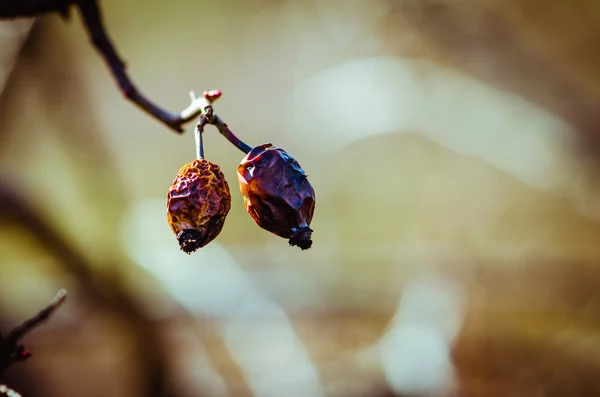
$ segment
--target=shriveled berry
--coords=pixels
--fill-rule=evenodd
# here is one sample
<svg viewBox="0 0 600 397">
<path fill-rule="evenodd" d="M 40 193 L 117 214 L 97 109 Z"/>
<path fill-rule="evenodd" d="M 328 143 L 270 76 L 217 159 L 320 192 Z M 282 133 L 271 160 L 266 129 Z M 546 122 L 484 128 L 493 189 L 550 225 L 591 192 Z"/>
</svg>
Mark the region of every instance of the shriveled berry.
<svg viewBox="0 0 600 397">
<path fill-rule="evenodd" d="M 171 228 L 177 237 L 181 250 L 189 254 L 206 245 L 216 238 L 220 234 L 231 205 L 231 197 L 228 184 L 219 166 L 204 159 L 197 159 L 181 168 L 167 194 L 167 219 Z"/>
<path fill-rule="evenodd" d="M 249 214 L 260 227 L 281 237 L 289 239 L 289 245 L 298 246 L 303 250 L 310 248 L 312 244 L 311 236 L 313 231 L 310 227 L 315 207 L 315 193 L 305 173 L 296 160 L 285 151 L 268 143 L 253 148 L 244 158 L 238 168 L 238 177 L 241 193 L 244 199 L 244 203 Z"/>
</svg>

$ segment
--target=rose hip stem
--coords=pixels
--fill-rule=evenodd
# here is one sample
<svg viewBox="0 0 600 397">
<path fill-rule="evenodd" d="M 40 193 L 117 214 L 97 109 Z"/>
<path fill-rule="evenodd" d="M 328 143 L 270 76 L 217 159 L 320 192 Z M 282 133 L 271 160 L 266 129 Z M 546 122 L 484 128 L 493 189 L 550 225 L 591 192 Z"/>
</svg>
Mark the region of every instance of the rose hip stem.
<svg viewBox="0 0 600 397">
<path fill-rule="evenodd" d="M 206 116 L 202 115 L 199 121 L 196 126 L 195 135 L 196 149 L 197 159 L 202 160 L 204 157 L 203 136 L 204 126 L 209 122 Z"/>
<path fill-rule="evenodd" d="M 222 94 L 221 91 L 214 90 L 212 91 L 205 91 L 201 97 L 197 97 L 194 91 L 190 92 L 190 97 L 195 108 L 199 108 L 201 116 L 196 128 L 195 136 L 196 140 L 197 155 L 198 159 L 202 159 L 204 156 L 202 138 L 203 129 L 206 124 L 211 124 L 217 127 L 218 131 L 231 143 L 240 150 L 246 154 L 253 148 L 242 141 L 231 131 L 226 123 L 219 117 L 215 114 L 212 105 L 213 102 L 220 98 Z"/>
<path fill-rule="evenodd" d="M 211 124 L 215 125 L 219 131 L 226 139 L 240 150 L 246 154 L 249 153 L 252 148 L 248 145 L 239 139 L 229 128 L 225 122 L 216 115 L 215 114 L 211 121 Z"/>
</svg>

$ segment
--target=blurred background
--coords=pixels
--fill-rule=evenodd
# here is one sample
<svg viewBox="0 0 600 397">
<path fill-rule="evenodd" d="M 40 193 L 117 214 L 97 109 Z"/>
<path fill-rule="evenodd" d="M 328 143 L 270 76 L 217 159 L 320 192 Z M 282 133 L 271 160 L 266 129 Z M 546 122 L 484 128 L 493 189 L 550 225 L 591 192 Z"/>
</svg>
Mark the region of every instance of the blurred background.
<svg viewBox="0 0 600 397">
<path fill-rule="evenodd" d="M 600 3 L 594 0 L 553 0 L 543 3 L 520 0 L 178 0 L 102 0 L 105 22 L 134 82 L 151 100 L 175 112 L 189 105 L 188 91 L 223 90 L 214 110 L 250 145 L 271 142 L 289 151 L 308 173 L 317 195 L 312 249 L 303 252 L 257 227 L 245 211 L 237 185 L 236 168 L 243 155 L 210 127 L 205 132 L 205 154 L 223 169 L 232 190 L 232 208 L 219 238 L 190 257 L 181 252 L 165 218 L 165 194 L 178 170 L 195 157 L 192 122 L 180 137 L 124 99 L 99 54 L 92 48 L 76 11 L 67 21 L 56 15 L 0 23 L 0 329 L 4 331 L 38 312 L 62 286 L 69 291 L 68 301 L 49 322 L 24 339 L 33 359 L 8 369 L 2 380 L 26 396 L 220 396 L 379 397 L 389 396 L 526 397 L 600 396 L 600 162 Z"/>
</svg>

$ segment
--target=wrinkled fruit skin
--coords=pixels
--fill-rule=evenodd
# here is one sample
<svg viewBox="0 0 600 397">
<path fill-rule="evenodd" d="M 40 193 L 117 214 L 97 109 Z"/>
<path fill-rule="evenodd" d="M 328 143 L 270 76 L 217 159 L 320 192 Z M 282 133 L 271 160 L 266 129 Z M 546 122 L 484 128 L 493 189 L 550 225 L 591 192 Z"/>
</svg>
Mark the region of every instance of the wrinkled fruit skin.
<svg viewBox="0 0 600 397">
<path fill-rule="evenodd" d="M 222 230 L 225 220 L 231 206 L 231 197 L 228 184 L 219 166 L 206 160 L 195 160 L 181 168 L 167 194 L 167 219 L 171 228 L 177 237 L 181 250 L 189 254 L 206 245 L 216 238 Z"/>
<path fill-rule="evenodd" d="M 312 244 L 311 235 L 313 231 L 309 227 L 313 216 L 315 205 L 315 192 L 308 180 L 306 174 L 295 159 L 282 149 L 269 144 L 263 144 L 252 149 L 242 161 L 238 168 L 238 177 L 241 192 L 247 210 L 250 215 L 260 227 L 281 237 L 289 239 L 290 245 L 298 246 L 303 250 L 310 248 Z"/>
</svg>

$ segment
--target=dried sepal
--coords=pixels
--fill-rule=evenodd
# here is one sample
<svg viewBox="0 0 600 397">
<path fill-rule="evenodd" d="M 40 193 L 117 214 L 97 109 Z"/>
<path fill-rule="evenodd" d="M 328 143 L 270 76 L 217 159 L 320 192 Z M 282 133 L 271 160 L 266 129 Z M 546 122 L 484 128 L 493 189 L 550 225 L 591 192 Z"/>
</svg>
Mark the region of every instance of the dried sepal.
<svg viewBox="0 0 600 397">
<path fill-rule="evenodd" d="M 167 194 L 167 220 L 172 230 L 177 237 L 181 250 L 189 254 L 206 245 L 216 238 L 220 234 L 231 205 L 231 197 L 228 184 L 219 166 L 205 159 L 197 159 L 181 168 Z"/>
<path fill-rule="evenodd" d="M 252 148 L 243 159 L 238 168 L 238 177 L 241 192 L 247 212 L 261 228 L 281 237 L 289 239 L 289 245 L 298 246 L 303 250 L 310 248 L 312 244 L 311 236 L 313 231 L 310 227 L 315 207 L 315 193 L 304 171 L 295 159 L 282 149 L 269 143 Z"/>
</svg>

